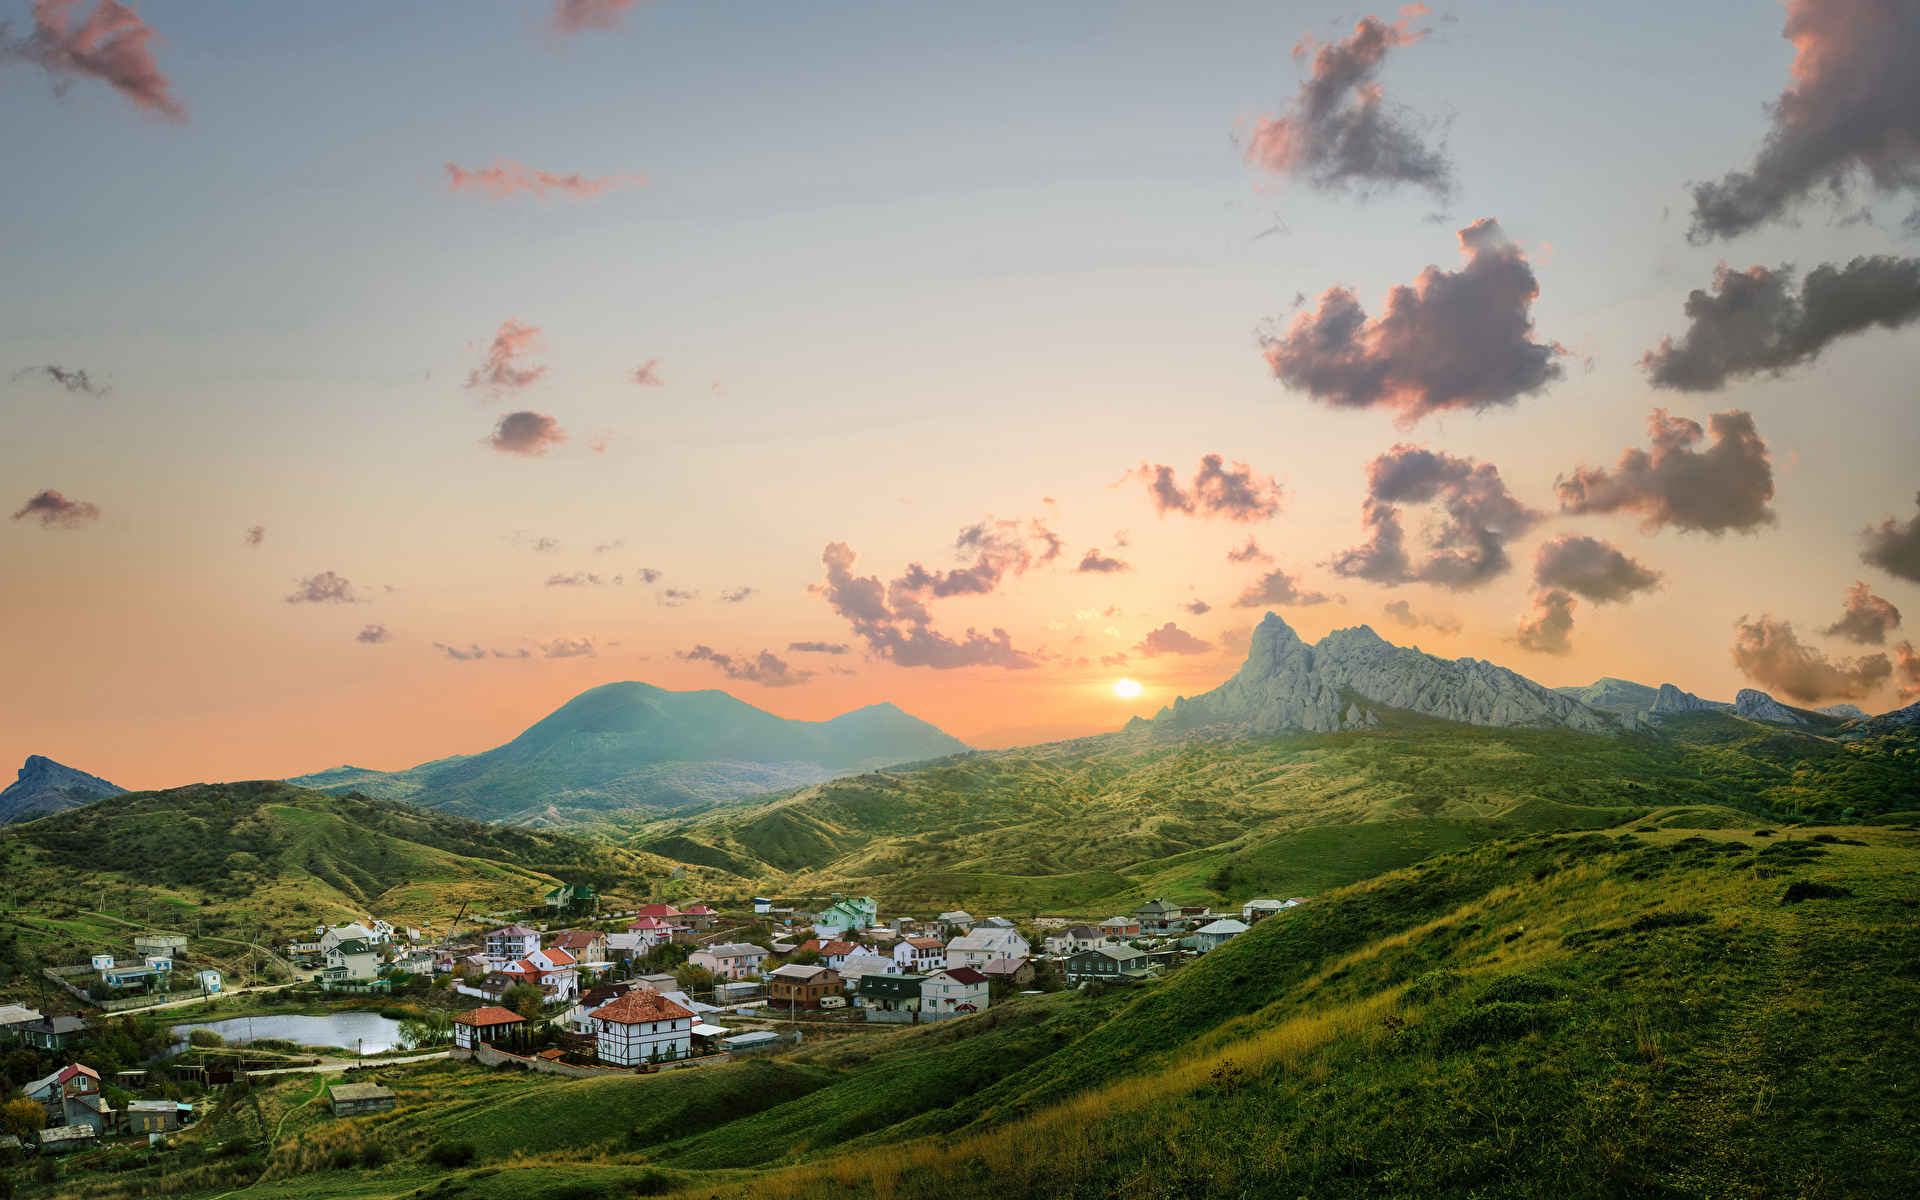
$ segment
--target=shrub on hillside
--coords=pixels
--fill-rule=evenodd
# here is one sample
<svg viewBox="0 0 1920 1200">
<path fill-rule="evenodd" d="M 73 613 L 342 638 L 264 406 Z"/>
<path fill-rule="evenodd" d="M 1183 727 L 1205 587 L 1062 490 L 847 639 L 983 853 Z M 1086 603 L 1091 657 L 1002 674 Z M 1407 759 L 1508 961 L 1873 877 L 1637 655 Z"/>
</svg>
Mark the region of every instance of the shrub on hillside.
<svg viewBox="0 0 1920 1200">
<path fill-rule="evenodd" d="M 1787 887 L 1782 897 L 1781 904 L 1791 904 L 1810 899 L 1834 899 L 1853 896 L 1851 889 L 1835 885 L 1803 880 L 1796 880 Z"/>
<path fill-rule="evenodd" d="M 1460 972 L 1448 969 L 1435 969 L 1424 973 L 1414 979 L 1407 989 L 1406 998 L 1417 1003 L 1427 1003 L 1450 994 L 1460 988 L 1464 982 L 1464 977 Z"/>
<path fill-rule="evenodd" d="M 461 1142 L 441 1142 L 430 1148 L 425 1156 L 428 1162 L 444 1168 L 454 1169 L 466 1166 L 477 1158 L 477 1150 L 472 1144 Z"/>
<path fill-rule="evenodd" d="M 1535 1005 L 1504 1001 L 1497 1001 L 1478 1006 L 1444 1019 L 1437 1024 L 1434 1036 L 1434 1049 L 1441 1054 L 1474 1049 L 1478 1046 L 1514 1040 L 1534 1031 L 1549 1028 L 1556 1019 L 1551 1011 Z"/>
<path fill-rule="evenodd" d="M 1512 974 L 1499 977 L 1479 995 L 1475 1003 L 1482 1006 L 1498 1003 L 1536 1004 L 1559 1000 L 1563 990 L 1560 984 L 1543 978 L 1521 974 Z"/>
</svg>

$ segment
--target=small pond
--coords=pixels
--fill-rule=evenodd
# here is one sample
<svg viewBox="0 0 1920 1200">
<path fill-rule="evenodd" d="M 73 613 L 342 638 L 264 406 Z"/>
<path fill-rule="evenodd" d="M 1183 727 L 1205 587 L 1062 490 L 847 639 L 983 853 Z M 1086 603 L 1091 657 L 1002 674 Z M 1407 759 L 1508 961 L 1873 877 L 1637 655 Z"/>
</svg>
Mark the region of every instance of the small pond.
<svg viewBox="0 0 1920 1200">
<path fill-rule="evenodd" d="M 262 1038 L 284 1039 L 303 1046 L 337 1046 L 370 1054 L 397 1048 L 399 1041 L 399 1022 L 372 1012 L 337 1013 L 317 1016 L 285 1015 L 237 1017 L 210 1022 L 179 1024 L 170 1027 L 178 1049 L 185 1048 L 190 1030 L 207 1029 L 220 1034 L 230 1044 L 242 1044 Z"/>
</svg>

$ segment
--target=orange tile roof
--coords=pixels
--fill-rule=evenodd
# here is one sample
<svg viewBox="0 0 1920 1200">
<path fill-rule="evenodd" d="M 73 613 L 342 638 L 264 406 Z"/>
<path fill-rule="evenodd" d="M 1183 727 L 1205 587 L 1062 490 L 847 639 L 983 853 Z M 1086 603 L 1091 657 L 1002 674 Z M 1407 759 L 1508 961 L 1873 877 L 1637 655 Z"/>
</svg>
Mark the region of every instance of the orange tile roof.
<svg viewBox="0 0 1920 1200">
<path fill-rule="evenodd" d="M 524 1022 L 525 1018 L 512 1010 L 496 1006 L 484 1006 L 470 1012 L 457 1014 L 451 1019 L 456 1023 L 478 1027 L 499 1025 L 511 1022 Z"/>
<path fill-rule="evenodd" d="M 555 946 L 543 952 L 552 964 L 553 968 L 559 968 L 575 964 L 577 960 L 565 950 Z"/>
<path fill-rule="evenodd" d="M 686 1018 L 693 1018 L 695 1014 L 656 991 L 645 989 L 630 992 L 590 1012 L 588 1018 L 626 1024 Z"/>
</svg>

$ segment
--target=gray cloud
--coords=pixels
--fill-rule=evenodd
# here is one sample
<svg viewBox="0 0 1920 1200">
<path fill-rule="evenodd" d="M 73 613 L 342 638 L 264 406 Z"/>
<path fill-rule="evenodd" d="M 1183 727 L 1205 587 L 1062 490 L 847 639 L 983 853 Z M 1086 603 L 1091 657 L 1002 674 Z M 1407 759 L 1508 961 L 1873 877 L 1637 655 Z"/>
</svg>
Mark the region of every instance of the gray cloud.
<svg viewBox="0 0 1920 1200">
<path fill-rule="evenodd" d="M 587 639 L 572 639 L 561 637 L 544 642 L 535 640 L 535 644 L 546 658 L 597 657 L 597 653 L 591 641 Z"/>
<path fill-rule="evenodd" d="M 488 650 L 472 643 L 465 648 L 434 642 L 435 648 L 441 650 L 448 658 L 460 661 L 476 661 L 489 658 L 502 659 L 529 658 L 531 653 L 523 648 L 516 651 Z"/>
<path fill-rule="evenodd" d="M 729 679 L 754 682 L 766 687 L 783 687 L 800 685 L 815 677 L 817 672 L 806 670 L 797 670 L 765 649 L 752 657 L 738 657 L 715 651 L 705 645 L 697 645 L 690 651 L 675 651 L 676 657 L 689 661 L 706 661 L 722 671 Z"/>
<path fill-rule="evenodd" d="M 1287 499 L 1286 489 L 1271 474 L 1263 477 L 1245 463 L 1226 464 L 1220 454 L 1205 454 L 1188 487 L 1182 489 L 1171 466 L 1144 463 L 1128 475 L 1145 481 L 1151 501 L 1160 517 L 1172 512 L 1203 516 L 1224 516 L 1227 520 L 1245 523 L 1269 519 L 1281 510 Z"/>
<path fill-rule="evenodd" d="M 1494 465 L 1400 442 L 1368 465 L 1369 495 L 1363 506 L 1363 522 L 1371 533 L 1366 543 L 1336 555 L 1328 565 L 1336 574 L 1392 586 L 1419 581 L 1459 592 L 1482 586 L 1505 572 L 1510 566 L 1505 544 L 1534 527 L 1545 516 L 1511 496 Z M 1417 563 L 1408 552 L 1399 504 L 1439 504 L 1447 519 L 1430 538 L 1430 555 Z"/>
<path fill-rule="evenodd" d="M 1794 211 L 1819 192 L 1840 203 L 1859 182 L 1884 195 L 1920 190 L 1920 71 L 1920 24 L 1910 0 L 1791 0 L 1784 34 L 1797 47 L 1792 80 L 1773 107 L 1773 124 L 1752 164 L 1717 181 L 1693 185 L 1694 213 L 1689 239 L 1697 243 L 1739 235 Z"/>
<path fill-rule="evenodd" d="M 663 572 L 652 568 L 642 567 L 637 570 L 636 574 L 642 583 L 651 584 L 662 578 Z"/>
<path fill-rule="evenodd" d="M 1859 644 L 1885 644 L 1887 633 L 1901 626 L 1901 613 L 1892 603 L 1874 594 L 1867 582 L 1857 581 L 1846 591 L 1843 614 L 1839 620 L 1820 632 L 1830 636 L 1837 636 Z"/>
<path fill-rule="evenodd" d="M 543 456 L 551 447 L 567 441 L 567 433 L 557 425 L 557 418 L 530 411 L 521 411 L 501 415 L 488 441 L 496 451 L 530 457 Z"/>
<path fill-rule="evenodd" d="M 1315 311 L 1299 313 L 1283 335 L 1262 337 L 1266 359 L 1278 380 L 1335 408 L 1387 408 L 1400 410 L 1402 427 L 1435 413 L 1511 405 L 1521 396 L 1537 393 L 1564 376 L 1557 359 L 1568 352 L 1558 342 L 1536 342 L 1529 305 L 1538 297 L 1538 284 L 1524 252 L 1504 235 L 1496 220 L 1483 219 L 1460 231 L 1459 240 L 1468 263 L 1457 273 L 1429 265 L 1413 285 L 1392 288 L 1382 317 L 1370 320 L 1353 292 L 1337 285 L 1323 294 Z"/>
<path fill-rule="evenodd" d="M 1327 603 L 1330 597 L 1316 591 L 1304 591 L 1300 586 L 1300 576 L 1290 574 L 1280 567 L 1266 573 L 1247 587 L 1233 603 L 1234 608 L 1254 608 L 1270 606 L 1295 607 L 1311 606 Z"/>
<path fill-rule="evenodd" d="M 1903 641 L 1895 649 L 1896 661 L 1895 680 L 1899 688 L 1897 703 L 1903 707 L 1920 699 L 1920 654 L 1910 642 Z"/>
<path fill-rule="evenodd" d="M 557 539 L 543 535 L 533 535 L 529 531 L 519 530 L 505 537 L 512 545 L 526 547 L 537 553 L 555 553 L 562 545 Z"/>
<path fill-rule="evenodd" d="M 349 581 L 329 570 L 299 579 L 296 591 L 286 597 L 286 603 L 355 603 L 357 598 Z"/>
<path fill-rule="evenodd" d="M 1736 625 L 1736 638 L 1730 654 L 1737 669 L 1763 687 L 1809 704 L 1823 698 L 1861 699 L 1892 676 L 1892 665 L 1884 654 L 1873 654 L 1849 660 L 1831 660 L 1819 650 L 1801 644 L 1790 622 L 1776 620 L 1769 614 L 1751 621 L 1743 615 Z"/>
<path fill-rule="evenodd" d="M 591 547 L 591 553 L 600 554 L 623 548 L 627 545 L 624 539 L 617 539 Z"/>
<path fill-rule="evenodd" d="M 93 384 L 86 369 L 68 369 L 50 364 L 21 368 L 12 373 L 11 379 L 17 381 L 32 375 L 42 375 L 71 393 L 102 397 L 111 393 L 112 388 Z"/>
<path fill-rule="evenodd" d="M 544 585 L 548 587 L 561 586 L 598 586 L 608 584 L 619 585 L 623 583 L 623 578 L 618 575 L 605 580 L 597 574 L 584 572 L 575 572 L 570 574 L 558 573 L 549 576 Z"/>
<path fill-rule="evenodd" d="M 1657 589 L 1665 579 L 1662 573 L 1646 566 L 1607 542 L 1583 535 L 1562 535 L 1542 543 L 1535 551 L 1533 562 L 1534 581 L 1538 588 L 1567 590 L 1597 604 L 1625 602 L 1638 592 Z"/>
<path fill-rule="evenodd" d="M 1841 268 L 1825 263 L 1809 273 L 1799 294 L 1794 294 L 1792 266 L 1772 270 L 1756 265 L 1741 273 L 1722 263 L 1716 269 L 1711 292 L 1692 290 L 1684 306 L 1690 325 L 1678 343 L 1669 337 L 1640 360 L 1654 386 L 1694 392 L 1721 390 L 1731 379 L 1765 373 L 1777 377 L 1817 356 L 1835 340 L 1879 326 L 1892 330 L 1920 319 L 1920 259 L 1862 255 Z"/>
<path fill-rule="evenodd" d="M 1588 514 L 1633 511 L 1642 515 L 1642 529 L 1651 532 L 1665 526 L 1719 536 L 1730 530 L 1750 533 L 1777 520 L 1768 503 L 1775 494 L 1767 444 L 1758 434 L 1750 413 L 1733 409 L 1709 415 L 1707 430 L 1688 418 L 1670 417 L 1665 409 L 1655 409 L 1648 421 L 1651 450 L 1625 449 L 1613 469 L 1578 467 L 1570 477 L 1560 476 L 1555 482 L 1563 512 Z M 1693 448 L 1710 431 L 1712 444 L 1704 451 Z"/>
<path fill-rule="evenodd" d="M 1212 611 L 1212 606 L 1204 600 L 1196 599 L 1179 606 L 1185 611 L 1192 615 L 1203 615 L 1208 612 Z"/>
<path fill-rule="evenodd" d="M 264 543 L 267 528 L 261 525 L 256 525 L 245 530 L 243 536 L 243 543 L 250 547 L 256 547 Z"/>
<path fill-rule="evenodd" d="M 384 624 L 371 624 L 364 627 L 355 637 L 355 642 L 367 644 L 381 644 L 390 641 L 394 636 Z"/>
<path fill-rule="evenodd" d="M 1578 603 L 1565 590 L 1551 589 L 1535 593 L 1533 600 L 1533 616 L 1521 618 L 1514 640 L 1524 649 L 1539 653 L 1564 655 L 1570 652 L 1574 610 Z"/>
<path fill-rule="evenodd" d="M 1235 563 L 1261 562 L 1268 563 L 1273 561 L 1272 556 L 1261 549 L 1253 537 L 1249 536 L 1247 542 L 1241 547 L 1227 552 L 1227 561 Z"/>
<path fill-rule="evenodd" d="M 34 30 L 25 37 L 13 39 L 8 22 L 0 21 L 0 65 L 10 58 L 34 62 L 56 78 L 54 93 L 63 94 L 72 77 L 103 81 L 142 112 L 167 121 L 185 123 L 186 109 L 170 94 L 170 81 L 157 65 L 153 49 L 160 36 L 130 7 L 112 0 L 101 0 L 76 24 L 76 0 L 39 0 L 33 5 Z"/>
<path fill-rule="evenodd" d="M 1310 35 L 1294 49 L 1296 59 L 1313 53 L 1311 73 L 1280 115 L 1258 117 L 1247 132 L 1244 156 L 1249 163 L 1280 175 L 1299 178 L 1322 192 L 1358 192 L 1362 197 L 1404 185 L 1426 189 L 1443 202 L 1452 192 L 1451 171 L 1443 150 L 1428 146 L 1425 136 L 1429 124 L 1386 102 L 1375 76 L 1390 51 L 1423 39 L 1431 30 L 1412 28 L 1412 18 L 1426 11 L 1407 8 L 1401 21 L 1389 24 L 1376 16 L 1363 17 L 1347 40 L 1317 44 Z"/>
<path fill-rule="evenodd" d="M 1461 630 L 1460 624 L 1415 613 L 1406 599 L 1399 599 L 1385 603 L 1383 611 L 1398 624 L 1407 628 L 1430 628 L 1441 634 L 1450 636 L 1458 634 Z"/>
<path fill-rule="evenodd" d="M 696 598 L 699 594 L 697 590 L 687 590 L 668 588 L 655 593 L 656 604 L 665 607 L 678 607 Z"/>
<path fill-rule="evenodd" d="M 22 508 L 13 513 L 11 519 L 17 521 L 30 518 L 38 520 L 43 526 L 72 529 L 99 518 L 99 509 L 92 503 L 68 499 L 55 489 L 44 489 L 26 501 Z"/>
<path fill-rule="evenodd" d="M 901 665 L 948 669 L 979 665 L 1026 670 L 1041 665 L 1038 655 L 1013 648 L 1007 631 L 995 627 L 988 636 L 969 628 L 961 639 L 934 630 L 929 600 L 953 596 L 992 593 L 1007 576 L 1017 576 L 1055 561 L 1063 551 L 1061 540 L 1036 519 L 1026 522 L 989 520 L 962 530 L 955 542 L 955 552 L 973 561 L 952 571 L 929 571 L 915 561 L 902 576 L 884 585 L 877 576 L 857 577 L 851 571 L 858 556 L 845 542 L 829 543 L 822 556 L 827 578 L 811 588 L 848 622 L 874 653 Z"/>
<path fill-rule="evenodd" d="M 1864 561 L 1902 579 L 1920 584 L 1920 512 L 1902 525 L 1889 515 L 1877 527 L 1870 525 L 1861 531 L 1865 546 L 1861 554 Z M 1916 495 L 1916 505 L 1920 507 L 1920 495 Z"/>
<path fill-rule="evenodd" d="M 1180 630 L 1174 622 L 1167 622 L 1160 628 L 1150 631 L 1143 640 L 1131 648 L 1146 657 L 1155 657 L 1161 655 L 1195 655 L 1207 653 L 1213 649 L 1213 644 L 1186 631 Z"/>
<path fill-rule="evenodd" d="M 1088 550 L 1075 569 L 1077 573 L 1098 573 L 1107 574 L 1124 572 L 1132 569 L 1131 565 L 1119 559 L 1103 555 L 1096 547 Z"/>
<path fill-rule="evenodd" d="M 719 595 L 719 600 L 726 603 L 738 603 L 757 593 L 757 589 L 750 587 L 740 587 L 732 590 L 723 590 Z"/>
<path fill-rule="evenodd" d="M 850 654 L 852 648 L 846 644 L 817 641 L 790 642 L 786 650 L 790 652 L 801 652 L 820 653 L 838 656 Z"/>
</svg>

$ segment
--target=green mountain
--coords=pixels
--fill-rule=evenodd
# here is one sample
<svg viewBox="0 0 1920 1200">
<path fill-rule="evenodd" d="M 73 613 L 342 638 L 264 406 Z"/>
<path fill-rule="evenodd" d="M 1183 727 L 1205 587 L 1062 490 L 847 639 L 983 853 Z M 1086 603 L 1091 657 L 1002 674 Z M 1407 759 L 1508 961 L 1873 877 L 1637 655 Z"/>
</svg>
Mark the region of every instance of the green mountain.
<svg viewBox="0 0 1920 1200">
<path fill-rule="evenodd" d="M 1642 684 L 1610 677 L 1604 677 L 1592 684 L 1578 687 L 1569 686 L 1554 688 L 1556 692 L 1569 696 L 1592 708 L 1604 711 L 1619 713 L 1649 710 L 1658 696 L 1660 689 Z"/>
<path fill-rule="evenodd" d="M 610 813 L 653 814 L 803 786 L 871 768 L 965 751 L 965 744 L 889 703 L 868 706 L 820 723 L 783 719 L 717 690 L 675 692 L 638 682 L 619 682 L 585 691 L 502 747 L 474 755 L 452 757 L 391 774 L 344 766 L 288 781 L 335 793 L 359 791 L 490 821 L 559 827 L 604 821 Z"/>
</svg>

